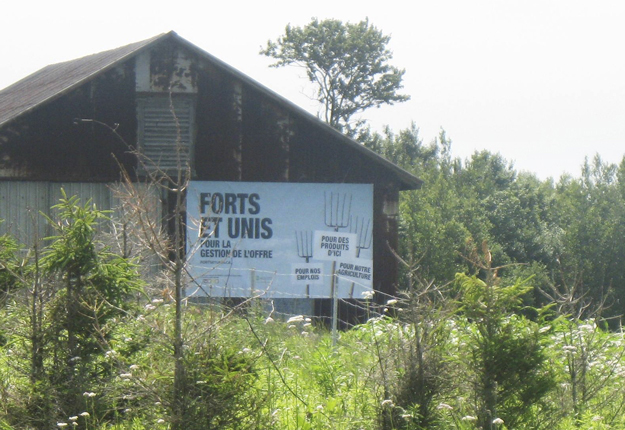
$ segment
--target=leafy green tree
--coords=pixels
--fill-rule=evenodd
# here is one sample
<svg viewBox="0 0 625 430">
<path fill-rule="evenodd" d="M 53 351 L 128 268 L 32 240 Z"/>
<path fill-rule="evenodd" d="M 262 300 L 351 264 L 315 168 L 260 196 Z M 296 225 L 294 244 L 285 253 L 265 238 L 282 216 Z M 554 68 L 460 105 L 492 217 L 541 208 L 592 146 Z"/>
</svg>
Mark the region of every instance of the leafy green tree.
<svg viewBox="0 0 625 430">
<path fill-rule="evenodd" d="M 625 291 L 625 275 L 622 268 L 625 263 L 625 244 L 622 239 L 625 234 L 625 199 L 623 195 L 622 173 L 616 165 L 603 162 L 598 155 L 592 162 L 586 161 L 583 166 L 581 178 L 563 177 L 556 187 L 556 204 L 554 209 L 560 230 L 560 247 L 556 263 L 552 266 L 554 274 L 553 282 L 562 286 L 577 284 L 580 293 L 598 304 L 609 298 L 611 307 L 603 316 L 620 315 L 625 308 L 625 303 L 620 299 Z"/>
<path fill-rule="evenodd" d="M 322 105 L 321 118 L 338 130 L 351 134 L 363 123 L 352 117 L 366 109 L 408 100 L 409 96 L 397 93 L 401 89 L 404 71 L 390 65 L 392 53 L 387 47 L 391 36 L 385 35 L 366 19 L 355 24 L 334 19 L 320 20 L 316 18 L 303 27 L 286 26 L 284 34 L 275 41 L 270 40 L 260 53 L 277 60 L 271 67 L 294 65 L 305 68 L 309 81 L 316 87 L 316 98 Z"/>
<path fill-rule="evenodd" d="M 484 199 L 484 205 L 492 225 L 491 234 L 495 241 L 500 244 L 511 261 L 525 263 L 533 261 L 548 263 L 551 253 L 547 245 L 545 236 L 554 224 L 550 210 L 554 207 L 555 201 L 553 189 L 549 183 L 541 183 L 535 176 L 523 173 L 517 176 L 515 180 L 504 189 L 496 191 Z"/>
<path fill-rule="evenodd" d="M 460 257 L 472 235 L 465 222 L 467 196 L 458 194 L 456 180 L 459 162 L 451 158 L 451 143 L 443 129 L 437 138 L 425 146 L 418 134 L 418 130 L 413 124 L 410 129 L 402 130 L 396 135 L 387 130 L 385 134 L 369 141 L 366 145 L 423 179 L 424 183 L 421 189 L 402 193 L 400 204 L 400 254 L 407 261 L 418 261 L 420 274 L 426 279 L 432 280 L 438 285 L 443 285 L 453 278 L 456 273 L 466 271 L 466 261 Z"/>
<path fill-rule="evenodd" d="M 463 168 L 458 170 L 457 175 L 459 183 L 463 186 L 472 189 L 472 193 L 479 199 L 483 199 L 495 192 L 504 190 L 510 187 L 516 179 L 517 174 L 512 165 L 499 154 L 494 154 L 488 151 L 484 150 L 474 152 L 466 162 Z"/>
<path fill-rule="evenodd" d="M 419 129 L 413 121 L 408 128 L 395 133 L 387 125 L 382 134 L 376 133 L 371 133 L 369 128 L 363 129 L 358 138 L 365 146 L 381 155 L 390 161 L 406 170 L 413 172 L 418 175 L 422 176 L 437 166 L 446 155 L 446 151 L 449 143 L 446 138 L 443 130 L 439 139 L 435 139 L 427 145 L 424 145 Z"/>
</svg>

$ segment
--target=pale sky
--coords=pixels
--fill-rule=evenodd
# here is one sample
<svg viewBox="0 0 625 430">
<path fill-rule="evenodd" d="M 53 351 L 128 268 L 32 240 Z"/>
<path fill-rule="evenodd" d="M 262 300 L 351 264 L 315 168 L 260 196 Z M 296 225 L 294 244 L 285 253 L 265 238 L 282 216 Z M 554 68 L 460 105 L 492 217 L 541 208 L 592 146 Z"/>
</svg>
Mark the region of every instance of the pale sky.
<svg viewBox="0 0 625 430">
<path fill-rule="evenodd" d="M 121 46 L 172 30 L 188 40 L 314 114 L 317 106 L 306 96 L 312 89 L 297 68 L 269 69 L 270 59 L 259 55 L 260 46 L 282 34 L 287 23 L 303 26 L 314 17 L 356 22 L 368 17 L 369 21 L 391 37 L 392 64 L 406 70 L 403 92 L 413 97 L 409 102 L 374 110 L 364 116 L 376 131 L 388 124 L 397 133 L 415 121 L 425 142 L 432 140 L 443 127 L 452 141 L 452 155 L 466 159 L 475 150 L 487 149 L 513 162 L 516 169 L 536 173 L 540 178 L 559 177 L 564 171 L 578 177 L 585 156 L 599 155 L 606 161 L 619 163 L 625 151 L 625 3 L 621 0 L 487 0 L 385 1 L 321 0 L 302 2 L 292 0 L 256 1 L 123 1 L 91 2 L 71 0 L 50 2 L 0 0 L 0 89 L 46 65 Z"/>
</svg>

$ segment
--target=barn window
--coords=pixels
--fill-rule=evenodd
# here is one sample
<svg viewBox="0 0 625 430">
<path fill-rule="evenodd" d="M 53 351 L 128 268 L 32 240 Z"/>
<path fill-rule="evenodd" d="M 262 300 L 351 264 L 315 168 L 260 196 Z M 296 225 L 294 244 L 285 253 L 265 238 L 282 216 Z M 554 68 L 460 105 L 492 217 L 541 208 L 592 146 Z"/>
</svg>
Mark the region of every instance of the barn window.
<svg viewBox="0 0 625 430">
<path fill-rule="evenodd" d="M 183 169 L 192 164 L 192 152 L 194 141 L 194 98 L 187 96 L 175 96 L 170 98 L 169 95 L 150 95 L 137 99 L 138 119 L 138 146 L 143 159 L 139 170 L 145 172 L 154 172 L 159 170 L 168 173 L 175 172 L 180 165 Z"/>
</svg>

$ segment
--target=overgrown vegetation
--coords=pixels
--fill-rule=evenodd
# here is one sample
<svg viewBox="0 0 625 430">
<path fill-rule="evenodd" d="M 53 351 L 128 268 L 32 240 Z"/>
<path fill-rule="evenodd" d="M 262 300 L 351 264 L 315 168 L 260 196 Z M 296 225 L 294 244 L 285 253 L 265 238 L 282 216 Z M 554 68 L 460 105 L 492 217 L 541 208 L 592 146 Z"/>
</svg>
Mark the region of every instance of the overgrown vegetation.
<svg viewBox="0 0 625 430">
<path fill-rule="evenodd" d="M 175 295 L 140 281 L 137 268 L 127 256 L 116 255 L 104 242 L 98 224 L 109 220 L 88 202 L 65 196 L 57 207 L 58 217 L 50 220 L 58 233 L 27 253 L 9 237 L 2 237 L 2 271 L 6 295 L 0 314 L 3 338 L 0 347 L 0 424 L 5 429 L 48 428 L 131 429 L 162 428 L 209 429 L 500 429 L 509 428 L 570 429 L 620 428 L 623 423 L 625 363 L 622 331 L 608 329 L 602 314 L 602 302 L 593 306 L 589 295 L 554 285 L 542 293 L 549 305 L 539 308 L 527 304 L 535 277 L 513 279 L 498 275 L 508 268 L 493 266 L 494 257 L 486 243 L 465 257 L 468 270 L 457 274 L 454 281 L 442 285 L 422 278 L 422 261 L 404 260 L 405 290 L 383 308 L 363 301 L 371 316 L 366 322 L 341 333 L 336 347 L 327 331 L 305 316 L 281 319 L 271 314 L 264 302 L 254 300 L 240 313 L 216 303 L 192 304 L 182 300 L 177 310 Z M 180 320 L 181 356 L 176 355 L 176 322 L 181 312 L 184 317 Z"/>
</svg>

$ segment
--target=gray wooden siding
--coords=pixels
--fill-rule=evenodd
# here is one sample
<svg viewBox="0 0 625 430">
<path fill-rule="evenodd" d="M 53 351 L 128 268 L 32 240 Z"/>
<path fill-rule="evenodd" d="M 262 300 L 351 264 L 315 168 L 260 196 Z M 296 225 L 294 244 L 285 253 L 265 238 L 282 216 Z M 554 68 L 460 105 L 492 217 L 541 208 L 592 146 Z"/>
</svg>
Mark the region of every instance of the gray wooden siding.
<svg viewBox="0 0 625 430">
<path fill-rule="evenodd" d="M 123 217 L 128 217 L 128 208 L 123 209 L 118 191 L 120 184 L 108 183 L 68 183 L 46 182 L 8 181 L 0 181 L 0 219 L 4 220 L 0 225 L 0 234 L 9 233 L 25 245 L 32 245 L 35 240 L 51 236 L 53 232 L 44 215 L 53 216 L 52 206 L 58 204 L 62 194 L 62 188 L 68 197 L 75 195 L 79 197 L 81 205 L 90 200 L 100 210 L 111 210 L 110 217 L 114 220 L 118 220 Z M 158 220 L 162 219 L 162 205 L 158 190 L 148 189 L 146 185 L 140 184 L 133 184 L 136 190 L 147 195 L 144 211 L 152 218 Z"/>
</svg>

